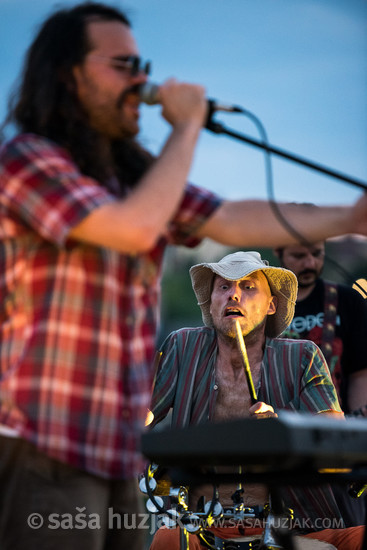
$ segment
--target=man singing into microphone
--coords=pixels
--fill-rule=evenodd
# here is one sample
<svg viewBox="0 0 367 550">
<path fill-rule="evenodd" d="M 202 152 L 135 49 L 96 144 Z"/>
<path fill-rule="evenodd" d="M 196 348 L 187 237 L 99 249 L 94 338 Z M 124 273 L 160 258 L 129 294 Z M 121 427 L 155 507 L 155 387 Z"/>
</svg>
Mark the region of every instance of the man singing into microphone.
<svg viewBox="0 0 367 550">
<path fill-rule="evenodd" d="M 137 448 L 151 389 L 151 362 L 154 351 L 159 298 L 159 279 L 163 254 L 167 243 L 193 245 L 205 236 L 233 246 L 285 245 L 294 241 L 273 215 L 268 204 L 260 201 L 227 201 L 186 182 L 198 138 L 208 110 L 203 87 L 170 80 L 158 87 L 163 116 L 172 128 L 159 156 L 155 159 L 138 145 L 140 87 L 146 83 L 149 64 L 142 62 L 127 17 L 117 9 L 99 3 L 89 2 L 55 12 L 41 27 L 28 52 L 18 90 L 8 117 L 20 133 L 2 147 L 0 160 L 1 248 L 1 284 L 0 479 L 0 546 L 2 550 L 46 548 L 142 549 L 144 530 L 125 528 L 133 523 L 126 515 L 140 512 L 134 477 L 142 469 Z M 351 207 L 326 208 L 280 207 L 289 221 L 310 240 L 318 240 L 340 233 L 359 232 L 367 235 L 367 196 Z M 84 528 L 76 528 L 83 515 Z M 69 518 L 67 527 L 60 521 Z"/>
</svg>

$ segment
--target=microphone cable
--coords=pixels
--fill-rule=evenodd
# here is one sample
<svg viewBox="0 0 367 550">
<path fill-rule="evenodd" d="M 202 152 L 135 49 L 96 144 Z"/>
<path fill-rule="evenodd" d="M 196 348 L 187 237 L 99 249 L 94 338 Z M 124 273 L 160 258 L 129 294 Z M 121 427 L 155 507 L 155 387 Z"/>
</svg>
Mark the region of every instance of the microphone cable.
<svg viewBox="0 0 367 550">
<path fill-rule="evenodd" d="M 257 129 L 264 147 L 265 172 L 266 186 L 268 202 L 275 217 L 288 233 L 294 237 L 301 245 L 309 247 L 313 244 L 288 221 L 282 212 L 275 197 L 274 188 L 274 182 L 270 146 L 267 134 L 263 124 L 258 117 L 247 109 L 241 108 L 241 113 L 243 114 L 253 122 Z M 353 280 L 354 278 L 351 273 L 347 270 L 338 262 L 325 253 L 325 260 L 337 271 L 343 276 L 345 280 L 352 281 L 353 286 L 358 287 L 358 291 L 364 299 L 367 299 L 367 289 L 363 288 L 358 282 Z"/>
</svg>

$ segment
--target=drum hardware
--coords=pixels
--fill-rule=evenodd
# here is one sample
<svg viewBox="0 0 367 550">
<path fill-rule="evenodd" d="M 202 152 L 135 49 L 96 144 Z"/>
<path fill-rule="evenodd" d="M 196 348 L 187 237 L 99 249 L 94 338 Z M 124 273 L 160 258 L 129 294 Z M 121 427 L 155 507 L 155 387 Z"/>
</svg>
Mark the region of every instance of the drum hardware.
<svg viewBox="0 0 367 550">
<path fill-rule="evenodd" d="M 145 434 L 142 439 L 142 450 L 145 456 L 167 468 L 171 482 L 191 487 L 209 483 L 219 485 L 239 482 L 260 483 L 268 485 L 272 495 L 281 487 L 285 485 L 315 486 L 326 483 L 344 483 L 358 482 L 359 486 L 354 487 L 357 493 L 366 488 L 367 472 L 366 422 L 359 419 L 348 419 L 342 422 L 320 415 L 312 416 L 282 410 L 277 418 L 266 418 L 259 422 L 248 418 L 215 424 L 210 423 Z M 276 542 L 288 550 L 292 548 L 292 540 L 291 533 L 278 533 Z M 213 472 L 212 468 L 223 466 L 235 466 L 243 463 L 244 473 Z M 233 517 L 235 507 L 223 509 L 223 518 Z M 275 509 L 273 501 L 272 506 L 274 516 L 282 516 L 283 510 Z M 201 539 L 209 536 L 209 530 L 199 534 Z M 363 544 L 367 547 L 367 536 Z"/>
<path fill-rule="evenodd" d="M 139 488 L 143 493 L 148 495 L 148 499 L 146 503 L 146 507 L 149 512 L 154 513 L 165 513 L 164 507 L 164 503 L 162 498 L 154 494 L 157 488 L 157 483 L 154 477 L 155 471 L 156 473 L 158 469 L 158 465 L 151 463 L 147 467 L 143 475 L 139 481 Z"/>
<path fill-rule="evenodd" d="M 168 496 L 175 501 L 174 507 L 166 510 L 160 491 L 161 483 L 155 479 L 154 475 L 160 471 L 156 464 L 150 464 L 147 468 L 144 476 L 139 481 L 139 489 L 149 497 L 146 503 L 146 507 L 151 514 L 163 514 L 162 523 L 168 528 L 180 527 L 180 546 L 181 550 L 189 550 L 188 534 L 196 534 L 205 543 L 206 547 L 212 550 L 216 550 L 216 546 L 207 540 L 208 532 L 204 530 L 213 524 L 216 518 L 239 521 L 249 518 L 266 519 L 264 532 L 261 542 L 261 550 L 279 550 L 284 547 L 277 542 L 278 537 L 273 535 L 275 527 L 279 532 L 279 522 L 286 517 L 293 518 L 292 511 L 288 510 L 280 515 L 271 511 L 269 504 L 261 510 L 256 507 L 256 511 L 251 507 L 245 507 L 243 499 L 243 489 L 241 483 L 231 497 L 234 506 L 223 508 L 219 501 L 217 487 L 213 486 L 213 499 L 201 504 L 202 511 L 192 512 L 188 510 L 188 487 L 170 487 L 167 492 L 167 486 L 163 484 L 163 496 Z"/>
<path fill-rule="evenodd" d="M 277 550 L 285 548 L 290 550 L 294 549 L 293 539 L 291 533 L 291 520 L 294 519 L 294 513 L 292 509 L 285 507 L 283 502 L 279 495 L 277 490 L 273 488 L 273 489 L 269 495 L 269 502 L 265 508 L 265 515 L 266 519 L 261 550 Z"/>
<path fill-rule="evenodd" d="M 179 518 L 179 513 L 176 509 L 173 509 L 169 510 L 170 514 L 169 516 L 167 515 L 163 516 L 162 521 L 163 525 L 164 525 L 168 528 L 176 528 L 178 524 Z"/>
<path fill-rule="evenodd" d="M 237 505 L 243 504 L 243 499 L 244 489 L 243 489 L 241 484 L 239 484 L 237 489 L 236 490 L 231 496 L 231 498 L 234 504 Z M 240 474 L 242 470 L 240 466 L 239 471 Z"/>
<path fill-rule="evenodd" d="M 184 548 L 188 548 L 188 533 L 194 534 L 199 533 L 202 529 L 202 518 L 198 515 L 190 512 L 187 505 L 188 497 L 188 493 L 187 488 L 182 486 L 178 487 L 171 487 L 167 493 L 166 487 L 164 484 L 164 496 L 168 496 L 177 501 L 175 508 L 165 509 L 163 498 L 157 494 L 161 485 L 154 479 L 154 474 L 158 472 L 158 466 L 154 464 L 150 464 L 147 468 L 144 477 L 139 481 L 139 486 L 149 497 L 146 503 L 147 510 L 154 514 L 160 513 L 165 517 L 161 520 L 167 528 L 176 528 L 178 524 L 182 532 L 180 536 L 182 541 L 180 545 Z M 151 483 L 153 479 L 156 483 Z M 211 511 L 212 506 L 208 507 Z M 206 517 L 206 514 L 201 515 Z"/>
<path fill-rule="evenodd" d="M 163 500 L 161 497 L 157 496 L 153 499 L 155 500 L 148 499 L 146 503 L 146 507 L 149 512 L 154 514 L 159 512 L 160 508 L 162 508 L 164 504 Z"/>
<path fill-rule="evenodd" d="M 161 482 L 153 477 L 158 467 L 152 463 L 148 467 L 144 476 L 139 480 L 139 488 L 143 493 L 148 495 L 147 507 L 151 513 L 155 513 L 168 514 L 172 520 L 176 519 L 175 527 L 179 522 L 191 524 L 191 518 L 194 523 L 200 521 L 201 526 L 210 526 L 215 518 L 243 520 L 247 518 L 264 517 L 261 510 L 257 514 L 254 508 L 250 507 L 245 507 L 242 498 L 243 490 L 241 486 L 235 492 L 232 496 L 233 506 L 224 509 L 219 501 L 217 487 L 213 487 L 213 499 L 202 504 L 202 511 L 192 512 L 188 511 L 188 488 L 183 486 L 177 487 L 171 487 L 167 491 L 167 486 L 163 484 L 163 492 L 160 492 Z M 168 496 L 177 501 L 174 508 L 168 510 L 164 508 L 164 502 L 161 496 Z"/>
<path fill-rule="evenodd" d="M 146 494 L 148 493 L 147 486 L 147 481 L 145 477 L 142 477 L 139 482 L 139 488 L 142 493 Z M 150 489 L 154 492 L 157 486 L 157 483 L 155 479 L 154 478 L 150 478 L 148 482 L 149 484 Z"/>
<path fill-rule="evenodd" d="M 286 516 L 284 515 L 278 516 L 280 515 L 275 514 L 270 510 L 266 518 L 265 526 L 262 545 L 262 549 L 272 550 L 283 549 L 284 547 L 280 541 L 285 538 L 284 527 L 280 529 L 279 525 L 281 525 L 284 520 Z M 291 539 L 287 534 L 287 544 L 286 548 L 289 548 L 291 543 Z M 277 534 L 274 536 L 274 532 Z"/>
<path fill-rule="evenodd" d="M 218 518 L 223 516 L 223 512 L 224 512 L 223 508 L 219 501 L 214 501 L 214 505 L 212 500 L 205 503 L 204 508 L 204 515 L 210 516 L 208 515 L 211 514 L 213 518 Z"/>
</svg>

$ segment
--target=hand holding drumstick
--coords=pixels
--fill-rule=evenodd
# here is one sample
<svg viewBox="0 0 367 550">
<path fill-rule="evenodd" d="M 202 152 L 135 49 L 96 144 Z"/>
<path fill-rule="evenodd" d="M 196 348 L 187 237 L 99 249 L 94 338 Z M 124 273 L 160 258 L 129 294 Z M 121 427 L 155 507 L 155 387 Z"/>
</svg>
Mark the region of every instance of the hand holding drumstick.
<svg viewBox="0 0 367 550">
<path fill-rule="evenodd" d="M 248 386 L 252 405 L 249 410 L 251 416 L 256 416 L 256 418 L 277 417 L 277 415 L 272 407 L 263 402 L 259 402 L 257 397 L 256 392 L 253 381 L 245 344 L 242 332 L 240 323 L 237 318 L 235 322 L 236 326 L 236 332 L 237 340 L 241 356 Z"/>
</svg>

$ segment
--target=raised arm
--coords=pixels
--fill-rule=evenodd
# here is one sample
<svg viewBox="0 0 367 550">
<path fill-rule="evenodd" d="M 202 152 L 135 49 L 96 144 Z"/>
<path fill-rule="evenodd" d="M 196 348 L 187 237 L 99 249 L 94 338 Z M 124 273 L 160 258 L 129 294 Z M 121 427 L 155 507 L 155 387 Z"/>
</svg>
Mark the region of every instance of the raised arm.
<svg viewBox="0 0 367 550">
<path fill-rule="evenodd" d="M 199 237 L 208 237 L 221 243 L 233 246 L 284 246 L 295 242 L 298 240 L 288 232 L 275 215 L 269 203 L 265 201 L 254 200 L 246 201 L 225 201 L 202 227 L 199 232 Z M 295 230 L 309 241 L 316 242 L 332 236 L 353 233 L 367 234 L 367 194 L 364 194 L 354 206 L 319 207 L 308 205 L 284 204 L 279 205 L 282 215 Z"/>
<path fill-rule="evenodd" d="M 160 93 L 163 117 L 172 125 L 172 130 L 159 156 L 153 165 L 141 179 L 134 191 L 125 199 L 103 205 L 89 215 L 71 231 L 70 237 L 102 246 L 113 248 L 123 252 L 134 253 L 150 249 L 164 232 L 169 221 L 173 216 L 180 202 L 187 179 L 198 137 L 203 124 L 206 108 L 204 89 L 200 86 L 177 83 L 173 79 L 160 87 Z"/>
</svg>

